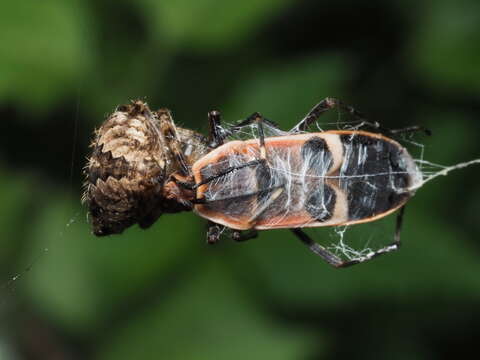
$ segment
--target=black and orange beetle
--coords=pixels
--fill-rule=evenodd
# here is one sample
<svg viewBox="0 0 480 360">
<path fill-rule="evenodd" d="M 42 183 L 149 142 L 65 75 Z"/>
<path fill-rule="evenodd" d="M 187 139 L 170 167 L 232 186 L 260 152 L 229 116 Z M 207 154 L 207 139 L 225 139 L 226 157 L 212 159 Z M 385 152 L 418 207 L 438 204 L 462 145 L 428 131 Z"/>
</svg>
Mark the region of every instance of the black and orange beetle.
<svg viewBox="0 0 480 360">
<path fill-rule="evenodd" d="M 313 252 L 335 267 L 344 267 L 369 260 L 376 256 L 396 250 L 399 246 L 403 212 L 405 204 L 422 181 L 422 174 L 409 153 L 399 143 L 380 133 L 358 130 L 360 126 L 367 126 L 393 134 L 427 129 L 416 127 L 394 130 L 381 129 L 378 123 L 365 122 L 357 111 L 335 99 L 327 98 L 314 107 L 297 126 L 288 132 L 284 132 L 257 112 L 235 126 L 222 127 L 219 111 L 209 112 L 210 136 L 206 138 L 191 130 L 175 127 L 171 114 L 166 108 L 153 113 L 143 101 L 136 101 L 118 108 L 96 132 L 92 154 L 85 169 L 86 179 L 83 201 L 87 204 L 94 234 L 99 236 L 120 233 L 126 228 L 136 223 L 145 228 L 151 225 L 161 214 L 192 210 L 210 221 L 206 239 L 210 243 L 217 242 L 224 228 L 232 229 L 232 238 L 240 242 L 257 236 L 257 230 L 288 228 Z M 358 259 L 345 261 L 311 239 L 301 228 L 306 227 L 338 226 L 370 222 L 391 214 L 398 211 L 393 243 Z M 360 125 L 357 129 L 316 132 L 306 132 L 321 114 L 332 108 L 341 108 L 359 119 Z M 225 141 L 231 136 L 252 125 L 256 128 L 258 136 L 248 140 Z M 277 131 L 277 136 L 265 136 L 266 128 Z"/>
</svg>

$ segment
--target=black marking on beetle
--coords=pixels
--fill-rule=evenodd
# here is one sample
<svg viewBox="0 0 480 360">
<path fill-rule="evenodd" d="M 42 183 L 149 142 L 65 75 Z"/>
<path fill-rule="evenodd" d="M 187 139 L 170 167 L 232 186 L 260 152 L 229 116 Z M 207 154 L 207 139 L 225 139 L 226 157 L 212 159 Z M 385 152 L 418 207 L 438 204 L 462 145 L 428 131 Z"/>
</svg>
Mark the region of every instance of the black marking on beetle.
<svg viewBox="0 0 480 360">
<path fill-rule="evenodd" d="M 305 209 L 315 221 L 324 222 L 332 218 L 334 212 L 336 201 L 336 194 L 333 188 L 325 184 L 324 186 L 316 189 L 308 198 Z"/>
<path fill-rule="evenodd" d="M 260 164 L 256 169 L 255 173 L 259 194 L 257 200 L 257 208 L 263 206 L 266 202 L 270 202 L 265 210 L 258 216 L 257 221 L 264 221 L 283 214 L 289 209 L 284 206 L 289 202 L 289 196 L 292 196 L 286 191 L 282 191 L 275 199 L 271 200 L 272 193 L 275 189 L 284 188 L 287 181 L 284 173 L 278 171 L 270 167 L 266 164 Z"/>
<path fill-rule="evenodd" d="M 204 208 L 209 211 L 224 215 L 227 217 L 243 217 L 251 213 L 256 206 L 258 198 L 269 198 L 273 190 L 279 187 L 270 187 L 251 193 L 246 193 L 244 192 L 237 195 L 227 195 L 227 197 L 223 198 L 208 200 L 203 204 Z"/>
<path fill-rule="evenodd" d="M 394 183 L 395 188 L 407 188 L 411 181 L 410 175 L 408 173 L 408 169 L 400 164 L 405 163 L 401 160 L 401 156 L 405 155 L 404 154 L 402 149 L 396 148 L 389 152 L 389 159 L 391 168 L 394 173 L 396 173 Z"/>
<path fill-rule="evenodd" d="M 221 156 L 216 162 L 207 164 L 207 165 L 203 167 L 200 171 L 201 177 L 201 181 L 215 176 L 221 173 L 230 167 L 230 163 L 229 158 L 228 156 Z"/>
<path fill-rule="evenodd" d="M 253 194 L 249 194 L 236 196 L 214 200 L 208 200 L 203 206 L 205 210 L 212 212 L 223 215 L 226 217 L 231 217 L 238 218 L 246 215 L 251 213 L 258 195 L 257 192 Z"/>
<path fill-rule="evenodd" d="M 261 191 L 262 190 L 270 188 L 272 184 L 273 177 L 273 173 L 271 169 L 268 165 L 264 163 L 260 163 L 255 170 L 255 175 L 257 183 L 257 189 Z M 260 203 L 266 199 L 270 193 L 260 192 L 258 196 L 258 202 Z"/>
<path fill-rule="evenodd" d="M 409 193 L 400 193 L 398 189 L 405 189 L 408 185 L 410 178 L 406 168 L 402 166 L 403 151 L 400 147 L 386 140 L 356 133 L 355 135 L 341 135 L 345 157 L 340 176 L 340 186 L 347 194 L 349 220 L 357 220 L 372 217 L 397 207 L 409 197 Z"/>
<path fill-rule="evenodd" d="M 315 174 L 321 176 L 325 174 L 330 169 L 333 164 L 333 157 L 331 153 L 325 140 L 317 136 L 314 136 L 305 142 L 301 149 L 301 154 L 304 161 L 309 162 L 306 164 L 307 168 L 312 170 Z"/>
</svg>

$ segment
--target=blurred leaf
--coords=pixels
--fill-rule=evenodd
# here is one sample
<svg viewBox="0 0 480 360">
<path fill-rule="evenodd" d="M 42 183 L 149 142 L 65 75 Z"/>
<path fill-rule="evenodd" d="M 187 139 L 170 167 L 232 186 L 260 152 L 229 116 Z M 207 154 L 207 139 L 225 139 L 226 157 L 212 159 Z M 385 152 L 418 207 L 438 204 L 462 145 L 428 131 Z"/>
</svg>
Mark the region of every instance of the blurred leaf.
<svg viewBox="0 0 480 360">
<path fill-rule="evenodd" d="M 12 102 L 17 103 L 19 107 L 26 107 L 30 111 L 44 110 L 65 99 L 66 95 L 75 93 L 78 81 L 89 66 L 92 55 L 88 37 L 89 27 L 87 10 L 83 1 L 44 0 L 40 1 L 30 0 L 4 2 L 0 15 L 0 31 L 2 42 L 0 49 L 0 102 Z"/>
<path fill-rule="evenodd" d="M 232 48 L 249 36 L 257 31 L 260 26 L 267 24 L 270 19 L 292 2 L 291 0 L 228 1 L 202 0 L 193 1 L 187 0 L 160 1 L 149 0 L 142 0 L 146 7 L 148 14 L 151 18 L 150 24 L 154 27 L 158 37 L 177 47 L 190 48 L 204 52 L 209 51 L 213 48 Z"/>
<path fill-rule="evenodd" d="M 30 271 L 21 280 L 17 282 L 17 286 L 27 294 L 38 309 L 43 313 L 49 314 L 54 321 L 68 328 L 80 328 L 89 326 L 95 316 L 95 311 L 99 296 L 93 291 L 91 279 L 93 277 L 91 265 L 85 255 L 86 245 L 84 237 L 88 234 L 85 224 L 78 220 L 78 211 L 65 199 L 59 200 L 58 195 L 51 194 L 49 202 L 39 218 L 35 219 L 31 227 L 32 243 L 23 262 L 32 264 Z"/>
<path fill-rule="evenodd" d="M 241 117 L 245 118 L 256 111 L 262 113 L 265 117 L 279 124 L 284 129 L 289 129 L 295 126 L 313 106 L 326 97 L 330 96 L 335 97 L 341 94 L 345 82 L 349 75 L 349 70 L 344 59 L 339 56 L 324 56 L 301 59 L 284 65 L 271 66 L 244 79 L 232 97 L 233 101 L 224 113 L 226 121 L 234 122 Z"/>
<path fill-rule="evenodd" d="M 95 267 L 97 271 L 96 277 L 99 291 L 107 286 L 109 291 L 104 294 L 105 307 L 111 307 L 113 303 L 126 297 L 135 297 L 138 291 L 159 284 L 163 280 L 162 276 L 171 276 L 171 272 L 183 263 L 187 262 L 191 256 L 197 256 L 204 242 L 200 229 L 200 219 L 192 213 L 186 214 L 165 214 L 149 229 L 143 230 L 135 226 L 121 235 L 104 238 L 97 238 L 90 236 L 91 244 L 89 248 L 90 256 L 96 260 Z"/>
<path fill-rule="evenodd" d="M 480 2 L 473 0 L 450 1 L 444 0 L 440 1 L 430 1 L 424 8 L 425 16 L 418 22 L 416 34 L 412 38 L 412 43 L 407 56 L 418 77 L 428 81 L 432 87 L 450 91 L 454 88 L 469 91 L 475 94 L 480 90 L 480 69 L 478 65 L 480 61 L 480 29 L 479 24 Z"/>
<path fill-rule="evenodd" d="M 429 161 L 447 166 L 460 162 L 471 160 L 465 157 L 469 152 L 474 152 L 479 149 L 477 137 L 475 133 L 471 131 L 471 125 L 476 121 L 465 113 L 460 111 L 440 111 L 435 108 L 419 108 L 417 114 L 418 117 L 426 127 L 432 130 L 432 136 L 427 137 L 423 137 L 419 140 L 425 147 L 424 159 Z"/>
<path fill-rule="evenodd" d="M 12 360 L 20 358 L 15 353 L 11 345 L 7 341 L 7 340 L 2 337 L 0 337 L 0 359 L 5 360 Z"/>
<path fill-rule="evenodd" d="M 81 107 L 85 109 L 92 126 L 98 126 L 108 113 L 113 111 L 118 105 L 125 104 L 134 99 L 142 99 L 150 103 L 152 96 L 161 86 L 165 86 L 164 82 L 165 72 L 169 70 L 169 66 L 172 59 L 172 53 L 162 48 L 156 50 L 161 53 L 160 57 L 156 56 L 150 44 L 142 42 L 135 52 L 127 52 L 118 57 L 118 49 L 102 55 L 102 60 L 90 74 L 88 82 L 80 81 L 81 88 L 78 100 Z M 151 103 L 153 108 L 160 105 Z"/>
<path fill-rule="evenodd" d="M 28 206 L 32 200 L 33 191 L 29 182 L 26 178 L 11 174 L 0 167 L 0 224 L 0 229 L 1 233 L 0 240 L 0 263 L 4 263 L 11 260 L 14 250 L 18 248 L 24 240 L 24 225 L 30 215 Z"/>
<path fill-rule="evenodd" d="M 112 339 L 100 352 L 98 359 L 154 359 L 163 358 L 185 360 L 196 359 L 301 359 L 312 353 L 313 337 L 305 332 L 279 326 L 257 309 L 239 288 L 234 280 L 222 266 L 209 264 L 207 268 L 203 265 L 188 283 L 182 284 L 171 298 L 163 299 L 154 306 L 138 314 L 137 318 L 126 327 L 113 334 Z"/>
<path fill-rule="evenodd" d="M 91 235 L 89 227 L 85 220 L 85 210 L 73 205 L 63 197 L 55 199 L 51 194 L 49 203 L 36 223 L 32 225 L 32 235 L 33 243 L 29 251 L 29 257 L 34 265 L 29 273 L 18 282 L 41 312 L 50 314 L 54 321 L 75 332 L 90 331 L 115 315 L 120 306 L 152 284 L 160 281 L 163 274 L 171 269 L 192 245 L 192 239 L 196 229 L 188 217 L 168 217 L 163 223 L 169 226 L 163 230 L 158 225 L 147 231 L 143 231 L 136 228 L 129 229 L 124 235 L 98 238 Z"/>
</svg>

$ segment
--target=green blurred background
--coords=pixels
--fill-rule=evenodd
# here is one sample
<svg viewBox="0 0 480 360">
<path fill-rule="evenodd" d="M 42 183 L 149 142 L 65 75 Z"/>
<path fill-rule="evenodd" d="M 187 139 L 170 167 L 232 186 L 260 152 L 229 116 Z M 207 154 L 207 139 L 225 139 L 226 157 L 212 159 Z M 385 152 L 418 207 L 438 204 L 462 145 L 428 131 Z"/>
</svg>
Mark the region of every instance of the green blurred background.
<svg viewBox="0 0 480 360">
<path fill-rule="evenodd" d="M 23 0 L 3 3 L 0 15 L 0 250 L 0 359 L 358 359 L 451 359 L 477 349 L 480 332 L 480 205 L 479 168 L 471 167 L 434 181 L 420 190 L 407 208 L 403 235 L 404 245 L 400 252 L 345 270 L 332 269 L 298 243 L 288 231 L 271 231 L 244 245 L 226 241 L 212 247 L 205 244 L 205 221 L 192 214 L 165 215 L 147 232 L 133 227 L 121 235 L 98 239 L 91 235 L 80 200 L 83 167 L 92 131 L 118 105 L 135 98 L 146 99 L 152 108 L 170 107 L 179 125 L 206 132 L 206 111 L 219 108 L 227 121 L 234 122 L 258 110 L 288 130 L 316 103 L 328 95 L 340 98 L 391 129 L 419 123 L 432 129 L 434 136 L 416 138 L 425 145 L 425 158 L 444 165 L 479 157 L 480 71 L 480 4 L 477 0 L 383 1 L 328 0 L 324 1 L 266 0 L 246 1 L 183 0 L 165 1 Z"/>
</svg>

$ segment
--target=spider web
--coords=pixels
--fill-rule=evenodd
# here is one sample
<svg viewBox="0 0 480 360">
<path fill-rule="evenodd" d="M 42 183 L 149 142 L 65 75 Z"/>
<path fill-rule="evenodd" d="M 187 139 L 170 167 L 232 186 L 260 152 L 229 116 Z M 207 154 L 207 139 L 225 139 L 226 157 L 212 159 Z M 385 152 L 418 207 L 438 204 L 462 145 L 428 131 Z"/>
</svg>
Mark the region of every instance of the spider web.
<svg viewBox="0 0 480 360">
<path fill-rule="evenodd" d="M 35 250 L 34 255 L 30 255 L 25 262 L 22 258 L 18 269 L 10 275 L 3 279 L 0 285 L 0 304 L 4 304 L 8 298 L 4 296 L 3 292 L 15 290 L 15 283 L 28 274 L 36 264 L 42 260 L 45 256 L 50 255 L 52 249 L 54 249 L 58 242 L 66 238 L 69 228 L 74 224 L 78 222 L 80 211 L 73 214 L 69 213 L 64 219 L 68 219 L 63 227 L 52 236 L 45 240 L 40 249 Z M 74 182 L 75 172 L 79 170 L 75 160 L 78 149 L 79 128 L 81 100 L 83 85 L 83 80 L 80 80 L 77 86 L 76 93 L 76 101 L 74 107 L 72 138 L 68 176 L 68 188 L 70 193 L 75 193 L 74 186 Z"/>
</svg>

